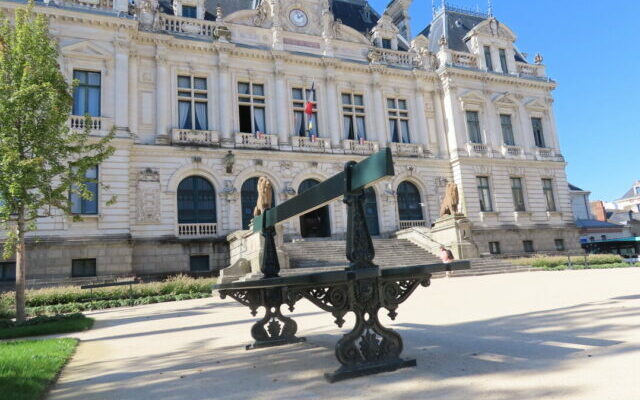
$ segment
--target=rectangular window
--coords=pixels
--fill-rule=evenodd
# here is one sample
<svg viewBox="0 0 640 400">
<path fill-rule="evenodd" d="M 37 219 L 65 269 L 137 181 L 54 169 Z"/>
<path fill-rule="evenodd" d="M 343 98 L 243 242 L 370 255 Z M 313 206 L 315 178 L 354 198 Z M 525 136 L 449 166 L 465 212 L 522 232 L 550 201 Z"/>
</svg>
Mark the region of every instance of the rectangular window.
<svg viewBox="0 0 640 400">
<path fill-rule="evenodd" d="M 392 43 L 390 39 L 382 39 L 382 47 L 386 49 L 391 49 Z"/>
<path fill-rule="evenodd" d="M 484 46 L 484 53 L 487 71 L 492 71 L 494 70 L 491 55 L 491 50 L 489 46 Z"/>
<path fill-rule="evenodd" d="M 207 100 L 208 96 L 207 79 L 190 76 L 178 76 L 178 107 L 179 129 L 208 130 L 208 104 Z"/>
<path fill-rule="evenodd" d="M 555 247 L 557 251 L 564 251 L 565 249 L 564 240 L 562 239 L 555 239 L 554 241 Z"/>
<path fill-rule="evenodd" d="M 15 281 L 16 277 L 16 263 L 14 262 L 1 262 L 0 265 L 0 281 Z"/>
<path fill-rule="evenodd" d="M 521 178 L 511 178 L 511 187 L 515 211 L 525 211 L 525 203 Z"/>
<path fill-rule="evenodd" d="M 546 202 L 547 211 L 552 212 L 556 212 L 556 205 L 554 196 L 553 183 L 552 179 L 542 179 L 543 189 L 544 195 Z"/>
<path fill-rule="evenodd" d="M 501 254 L 500 246 L 500 242 L 489 242 L 489 250 L 490 254 L 496 255 L 497 254 Z"/>
<path fill-rule="evenodd" d="M 87 169 L 85 176 L 86 180 L 85 185 L 87 189 L 93 196 L 89 199 L 83 199 L 77 191 L 78 187 L 73 187 L 70 195 L 71 203 L 71 209 L 74 214 L 89 215 L 93 215 L 98 214 L 98 167 L 97 166 Z"/>
<path fill-rule="evenodd" d="M 507 74 L 509 73 L 508 68 L 507 58 L 505 49 L 499 49 L 499 54 L 502 71 L 503 73 Z"/>
<path fill-rule="evenodd" d="M 410 143 L 409 121 L 407 101 L 403 99 L 389 98 L 387 100 L 387 107 L 390 133 L 392 142 L 397 143 Z"/>
<path fill-rule="evenodd" d="M 493 211 L 493 208 L 491 198 L 491 193 L 489 183 L 489 178 L 484 176 L 478 176 L 477 179 L 477 187 L 479 196 L 480 206 L 480 210 L 483 212 L 489 212 Z"/>
<path fill-rule="evenodd" d="M 262 133 L 266 133 L 265 89 L 263 84 L 257 84 L 250 82 L 238 82 L 238 96 L 239 110 L 240 132 L 245 133 L 252 133 L 257 134 Z"/>
<path fill-rule="evenodd" d="M 72 277 L 96 277 L 96 258 L 90 259 L 72 259 Z"/>
<path fill-rule="evenodd" d="M 344 132 L 344 138 L 350 140 L 366 140 L 365 113 L 364 99 L 363 95 L 350 93 L 342 93 L 341 97 L 342 101 L 343 126 Z"/>
<path fill-rule="evenodd" d="M 535 252 L 534 248 L 533 241 L 529 240 L 524 240 L 523 242 L 523 246 L 524 252 L 528 253 L 532 253 Z"/>
<path fill-rule="evenodd" d="M 480 144 L 482 143 L 482 138 L 480 129 L 479 114 L 477 111 L 466 111 L 467 127 L 468 127 L 469 137 L 470 142 Z"/>
<path fill-rule="evenodd" d="M 535 145 L 537 147 L 542 148 L 546 147 L 544 138 L 542 122 L 541 118 L 532 117 L 531 119 L 534 137 Z"/>
<path fill-rule="evenodd" d="M 503 140 L 504 144 L 510 146 L 515 146 L 515 143 L 513 131 L 512 119 L 511 115 L 507 114 L 501 114 L 500 117 Z"/>
<path fill-rule="evenodd" d="M 187 6 L 183 5 L 182 8 L 182 15 L 183 17 L 192 18 L 197 18 L 197 7 L 193 6 Z"/>
<path fill-rule="evenodd" d="M 292 97 L 294 117 L 294 135 L 310 137 L 313 136 L 319 137 L 317 105 L 317 99 L 315 90 L 300 88 L 292 88 Z M 312 113 L 311 117 L 304 111 L 308 101 L 313 103 Z"/>
<path fill-rule="evenodd" d="M 101 117 L 101 109 L 100 105 L 101 101 L 101 73 L 88 71 L 74 70 L 73 73 L 73 78 L 78 81 L 78 84 L 74 90 L 72 114 L 74 115 L 83 116 L 88 114 L 92 117 Z"/>
<path fill-rule="evenodd" d="M 210 270 L 209 263 L 209 255 L 198 255 L 196 256 L 190 256 L 190 272 L 204 272 Z"/>
</svg>

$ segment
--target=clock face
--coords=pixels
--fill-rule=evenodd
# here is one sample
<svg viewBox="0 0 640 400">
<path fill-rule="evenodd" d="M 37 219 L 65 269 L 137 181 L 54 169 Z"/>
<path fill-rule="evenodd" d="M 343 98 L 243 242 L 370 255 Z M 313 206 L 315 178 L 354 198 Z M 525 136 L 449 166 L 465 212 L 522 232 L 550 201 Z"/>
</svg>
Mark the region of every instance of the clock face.
<svg viewBox="0 0 640 400">
<path fill-rule="evenodd" d="M 308 18 L 305 12 L 299 9 L 292 9 L 289 16 L 290 20 L 295 26 L 300 27 L 306 26 L 308 22 Z"/>
</svg>

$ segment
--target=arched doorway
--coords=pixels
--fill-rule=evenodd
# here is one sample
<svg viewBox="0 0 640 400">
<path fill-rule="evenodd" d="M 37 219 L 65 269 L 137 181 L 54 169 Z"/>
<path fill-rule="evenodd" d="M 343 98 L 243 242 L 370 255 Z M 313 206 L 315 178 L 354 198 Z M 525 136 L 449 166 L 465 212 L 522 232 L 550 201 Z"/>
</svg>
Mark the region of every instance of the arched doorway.
<svg viewBox="0 0 640 400">
<path fill-rule="evenodd" d="M 212 184 L 204 178 L 197 176 L 191 176 L 180 182 L 177 191 L 178 215 L 178 223 L 183 224 L 210 223 L 215 223 L 217 219 L 216 212 L 216 203 L 215 190 Z"/>
<path fill-rule="evenodd" d="M 407 181 L 403 181 L 398 187 L 397 192 L 398 209 L 400 221 L 422 221 L 423 219 L 422 203 L 420 193 L 417 187 L 413 184 Z"/>
<path fill-rule="evenodd" d="M 247 230 L 253 218 L 253 212 L 256 205 L 257 204 L 258 194 L 257 186 L 259 178 L 257 177 L 246 179 L 241 188 L 242 228 Z M 274 206 L 276 202 L 273 190 L 273 182 L 272 184 L 272 196 L 273 202 L 272 206 Z"/>
<path fill-rule="evenodd" d="M 370 235 L 375 236 L 380 234 L 378 217 L 377 202 L 375 190 L 371 187 L 365 189 L 365 203 L 364 208 L 367 225 Z"/>
<path fill-rule="evenodd" d="M 324 237 L 330 237 L 331 235 L 329 211 L 328 205 L 300 216 L 300 220 L 301 234 L 303 238 Z M 319 183 L 317 180 L 311 179 L 307 179 L 301 183 L 298 190 L 299 195 Z"/>
</svg>

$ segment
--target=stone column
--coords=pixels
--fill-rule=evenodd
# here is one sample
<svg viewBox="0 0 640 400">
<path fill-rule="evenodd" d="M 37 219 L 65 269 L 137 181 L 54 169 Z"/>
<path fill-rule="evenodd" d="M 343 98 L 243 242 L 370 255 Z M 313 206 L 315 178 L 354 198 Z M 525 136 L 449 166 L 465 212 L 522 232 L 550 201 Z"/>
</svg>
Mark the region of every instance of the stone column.
<svg viewBox="0 0 640 400">
<path fill-rule="evenodd" d="M 439 153 L 439 155 L 444 157 L 447 153 L 448 149 L 447 134 L 443 112 L 443 108 L 442 97 L 440 94 L 439 90 L 435 90 L 432 94 L 432 100 L 434 105 L 435 123 L 436 127 L 433 134 L 437 139 L 439 145 L 438 149 L 433 148 L 433 151 Z"/>
<path fill-rule="evenodd" d="M 129 119 L 129 51 L 127 39 L 122 38 L 117 38 L 115 44 L 115 77 L 114 120 L 114 124 L 118 133 L 124 134 L 128 131 Z"/>
<path fill-rule="evenodd" d="M 329 66 L 325 71 L 326 99 L 326 105 L 324 106 L 328 115 L 328 129 L 330 134 L 332 147 L 336 149 L 340 148 L 341 144 L 340 119 L 339 107 L 335 76 L 335 68 Z"/>
<path fill-rule="evenodd" d="M 516 138 L 516 144 L 521 145 L 525 154 L 535 154 L 535 143 L 533 137 L 531 122 L 531 118 L 528 111 L 524 105 L 520 103 L 518 107 L 519 116 L 520 124 L 520 131 Z"/>
<path fill-rule="evenodd" d="M 553 148 L 556 152 L 560 153 L 560 149 L 557 132 L 557 123 L 555 118 L 555 114 L 553 108 L 553 99 L 548 99 L 547 103 L 549 107 L 546 114 L 548 121 L 549 134 L 545 133 L 545 137 L 548 141 L 547 147 Z"/>
<path fill-rule="evenodd" d="M 208 75 L 207 73 L 208 105 L 208 130 L 216 131 L 220 132 L 220 124 L 217 112 L 220 101 L 218 93 L 221 93 L 219 89 L 218 74 L 217 65 L 210 65 Z"/>
<path fill-rule="evenodd" d="M 138 55 L 134 52 L 130 52 L 129 59 L 129 68 L 128 77 L 129 79 L 128 96 L 129 111 L 128 116 L 128 125 L 131 136 L 136 137 L 138 130 L 138 64 L 139 60 Z"/>
<path fill-rule="evenodd" d="M 276 120 L 276 127 L 280 145 L 289 145 L 290 141 L 289 135 L 290 135 L 288 124 L 289 107 L 287 105 L 287 93 L 285 76 L 282 61 L 276 61 L 274 65 L 275 91 L 275 113 L 274 113 Z"/>
<path fill-rule="evenodd" d="M 170 115 L 169 102 L 170 95 L 169 90 L 169 83 L 170 77 L 167 62 L 166 53 L 162 50 L 158 48 L 156 56 L 156 139 L 156 143 L 165 144 L 170 144 L 170 139 L 168 131 L 168 115 Z"/>
<path fill-rule="evenodd" d="M 219 97 L 219 114 L 221 141 L 223 146 L 227 147 L 228 146 L 233 147 L 232 128 L 232 107 L 233 102 L 229 68 L 229 54 L 220 51 L 218 59 Z"/>
<path fill-rule="evenodd" d="M 383 96 L 381 89 L 381 81 L 380 72 L 374 71 L 372 75 L 372 79 L 371 84 L 374 103 L 373 106 L 373 114 L 370 112 L 366 114 L 373 115 L 374 123 L 374 132 L 368 132 L 368 140 L 374 141 L 378 140 L 381 149 L 387 147 L 387 143 L 391 141 L 391 138 L 387 137 L 385 126 L 385 112 Z"/>
<path fill-rule="evenodd" d="M 499 119 L 499 115 L 498 111 L 490 97 L 490 93 L 485 94 L 489 97 L 486 102 L 486 116 L 485 114 L 487 130 L 486 134 L 487 144 L 491 146 L 494 151 L 498 151 L 503 142 L 501 138 L 501 128 L 498 123 Z"/>
<path fill-rule="evenodd" d="M 427 124 L 427 120 L 425 110 L 425 106 L 424 89 L 417 85 L 415 91 L 415 108 L 416 112 L 415 114 L 416 126 L 418 131 L 415 137 L 415 143 L 423 144 L 427 148 L 430 141 L 429 137 L 431 133 L 428 131 Z"/>
</svg>

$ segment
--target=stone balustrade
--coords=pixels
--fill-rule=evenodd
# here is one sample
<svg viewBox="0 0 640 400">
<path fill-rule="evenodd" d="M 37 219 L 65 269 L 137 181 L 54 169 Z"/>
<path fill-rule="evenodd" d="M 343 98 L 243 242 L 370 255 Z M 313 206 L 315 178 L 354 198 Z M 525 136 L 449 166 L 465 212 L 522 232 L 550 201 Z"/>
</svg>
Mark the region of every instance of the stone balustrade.
<svg viewBox="0 0 640 400">
<path fill-rule="evenodd" d="M 451 51 L 451 61 L 454 66 L 476 69 L 478 68 L 477 57 L 472 54 L 463 52 Z"/>
<path fill-rule="evenodd" d="M 278 135 L 259 134 L 243 133 L 238 133 L 235 135 L 236 143 L 235 141 L 236 147 L 243 148 L 270 149 L 278 149 Z"/>
<path fill-rule="evenodd" d="M 172 129 L 172 143 L 180 145 L 209 146 L 215 146 L 219 145 L 219 137 L 218 133 L 214 131 L 202 130 L 178 129 Z"/>
<path fill-rule="evenodd" d="M 418 227 L 426 227 L 426 221 L 424 220 L 400 220 L 399 222 L 399 226 L 400 230 Z"/>
<path fill-rule="evenodd" d="M 424 147 L 420 144 L 408 143 L 390 143 L 390 147 L 393 155 L 401 156 L 406 157 L 425 157 Z"/>
<path fill-rule="evenodd" d="M 491 155 L 491 149 L 488 145 L 480 143 L 467 143 L 467 150 L 469 157 L 490 157 Z"/>
<path fill-rule="evenodd" d="M 160 30 L 170 33 L 193 35 L 211 38 L 214 36 L 214 30 L 218 24 L 212 21 L 203 20 L 192 18 L 181 17 L 160 13 L 159 20 Z"/>
<path fill-rule="evenodd" d="M 416 60 L 417 54 L 404 51 L 395 50 L 389 49 L 378 48 L 374 48 L 369 51 L 368 56 L 369 60 L 373 63 L 394 65 L 398 65 L 403 66 L 412 67 L 416 65 Z"/>
<path fill-rule="evenodd" d="M 65 0 L 63 5 L 70 6 L 77 6 L 89 8 L 102 9 L 113 9 L 113 0 Z"/>
<path fill-rule="evenodd" d="M 292 136 L 291 141 L 293 149 L 297 151 L 316 152 L 330 152 L 331 148 L 330 140 L 325 138 L 319 138 L 317 137 L 314 139 L 308 137 L 298 136 Z"/>
<path fill-rule="evenodd" d="M 371 154 L 379 151 L 379 146 L 378 142 L 370 141 L 346 140 L 342 140 L 344 152 L 348 154 Z"/>
<path fill-rule="evenodd" d="M 205 223 L 183 224 L 182 223 L 177 225 L 177 233 L 178 237 L 183 238 L 202 238 L 213 237 L 217 235 L 217 223 Z"/>
<path fill-rule="evenodd" d="M 554 149 L 546 148 L 536 148 L 536 158 L 540 160 L 546 160 L 553 159 L 555 158 L 555 154 L 553 150 Z"/>
<path fill-rule="evenodd" d="M 107 131 L 111 129 L 112 124 L 111 119 L 100 117 L 91 117 L 91 122 L 90 131 Z M 85 130 L 85 116 L 81 116 L 71 115 L 68 120 L 68 124 L 71 129 L 76 130 Z"/>
<path fill-rule="evenodd" d="M 531 64 L 523 62 L 516 62 L 517 72 L 519 76 L 524 77 L 543 78 L 546 76 L 545 67 L 542 65 Z"/>
<path fill-rule="evenodd" d="M 502 155 L 506 158 L 522 158 L 524 154 L 522 149 L 520 146 L 510 145 L 502 145 L 501 147 L 501 151 Z"/>
</svg>

